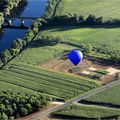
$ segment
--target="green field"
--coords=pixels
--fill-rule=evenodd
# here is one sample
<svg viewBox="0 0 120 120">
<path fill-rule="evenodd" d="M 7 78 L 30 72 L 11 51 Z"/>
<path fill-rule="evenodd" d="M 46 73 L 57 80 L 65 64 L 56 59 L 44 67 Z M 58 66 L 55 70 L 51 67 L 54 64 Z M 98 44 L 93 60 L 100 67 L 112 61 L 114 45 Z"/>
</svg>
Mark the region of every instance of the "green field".
<svg viewBox="0 0 120 120">
<path fill-rule="evenodd" d="M 11 62 L 11 63 L 15 63 L 19 62 L 29 64 L 35 65 L 39 65 L 49 60 L 54 58 L 55 57 L 59 55 L 66 50 L 71 50 L 75 48 L 75 47 L 63 44 L 59 44 L 54 46 L 45 46 L 41 47 L 37 45 L 34 44 L 34 42 L 29 45 L 28 46 L 26 50 L 23 51 L 25 52 L 23 52 L 12 61 Z"/>
<path fill-rule="evenodd" d="M 17 84 L 13 84 L 9 82 L 6 82 L 2 81 L 1 76 L 0 78 L 0 91 L 12 91 L 16 92 L 14 91 L 19 92 L 17 91 L 24 93 L 33 93 L 36 92 L 30 89 L 27 89 L 27 88 L 20 86 L 15 85 Z M 1 72 L 0 71 L 0 73 L 1 73 Z"/>
<path fill-rule="evenodd" d="M 17 64 L 19 65 L 15 64 L 17 65 L 12 65 L 8 66 L 4 69 L 0 71 L 1 76 L 0 77 L 0 81 L 1 81 L 19 86 L 23 87 L 27 89 L 31 89 L 31 90 L 50 95 L 57 97 L 61 99 L 68 99 L 84 93 L 90 90 L 99 86 L 100 84 L 97 82 L 91 81 L 93 80 L 88 80 L 83 78 L 77 77 L 70 75 L 53 71 L 47 70 L 42 68 L 25 65 Z"/>
<path fill-rule="evenodd" d="M 113 116 L 120 115 L 120 109 L 117 109 L 105 107 L 95 106 L 89 105 L 85 105 L 79 104 L 81 105 L 73 105 L 75 104 L 68 106 L 63 109 L 53 113 L 53 115 L 59 115 L 68 116 L 69 119 L 72 115 L 72 117 L 76 117 L 91 118 L 101 118 L 101 117 L 103 118 Z"/>
<path fill-rule="evenodd" d="M 99 17 L 100 16 L 101 16 L 106 19 L 112 19 L 110 18 L 116 19 L 120 19 L 120 14 L 119 16 L 120 10 L 120 0 L 66 0 L 66 5 L 65 3 L 64 8 L 62 12 L 62 15 L 67 15 L 68 13 L 72 14 L 77 13 L 78 15 L 82 15 L 86 17 L 87 16 L 90 14 L 93 14 Z"/>
<path fill-rule="evenodd" d="M 36 37 L 34 40 L 35 41 L 32 41 L 22 53 L 9 63 L 13 63 L 11 64 L 15 63 L 20 62 L 20 63 L 31 64 L 36 66 L 37 64 L 37 66 L 41 64 L 46 62 L 47 61 L 56 57 L 60 55 L 66 51 L 71 50 L 76 48 L 76 47 L 64 44 L 59 44 L 52 46 L 47 45 L 45 46 L 41 46 L 40 42 L 39 44 L 39 39 L 41 35 L 41 31 Z"/>
<path fill-rule="evenodd" d="M 83 28 L 72 26 L 64 26 L 62 27 L 54 27 L 53 29 L 53 27 L 46 30 L 45 30 L 40 34 L 38 35 L 45 34 L 49 35 L 53 34 L 60 36 L 62 36 L 64 40 L 71 41 L 75 41 L 75 42 L 91 44 L 93 47 L 98 49 L 99 48 L 103 48 L 108 50 L 109 51 L 113 51 L 115 50 L 120 51 L 120 28 L 95 28 L 97 27 L 93 28 Z"/>
<path fill-rule="evenodd" d="M 108 103 L 109 104 L 110 103 L 114 105 L 120 105 L 120 97 L 119 93 L 120 89 L 120 84 L 118 84 L 118 85 L 111 88 L 103 92 L 90 97 L 85 99 L 85 100 L 95 102 L 104 103 Z"/>
</svg>

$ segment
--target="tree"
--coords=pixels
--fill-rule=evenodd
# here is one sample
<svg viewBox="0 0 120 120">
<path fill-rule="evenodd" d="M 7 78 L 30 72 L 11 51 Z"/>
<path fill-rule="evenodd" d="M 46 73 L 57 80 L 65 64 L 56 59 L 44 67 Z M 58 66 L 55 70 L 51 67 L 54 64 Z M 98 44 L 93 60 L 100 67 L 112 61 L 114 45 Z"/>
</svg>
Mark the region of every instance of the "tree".
<svg viewBox="0 0 120 120">
<path fill-rule="evenodd" d="M 16 49 L 12 48 L 11 47 L 10 52 L 13 57 L 17 55 L 19 52 L 16 52 Z"/>
<path fill-rule="evenodd" d="M 82 24 L 85 22 L 84 16 L 80 16 L 79 19 L 79 23 Z"/>
<path fill-rule="evenodd" d="M 12 56 L 9 50 L 7 49 L 1 53 L 1 59 L 3 63 L 7 63 L 12 57 Z"/>
<path fill-rule="evenodd" d="M 110 57 L 111 61 L 114 61 L 116 65 L 120 60 L 120 58 L 119 53 L 115 52 L 111 54 Z"/>
<path fill-rule="evenodd" d="M 7 106 L 6 111 L 6 112 L 8 116 L 12 116 L 14 112 L 14 110 L 9 106 Z"/>
<path fill-rule="evenodd" d="M 0 112 L 4 112 L 5 110 L 5 105 L 4 104 L 0 104 Z"/>
<path fill-rule="evenodd" d="M 0 59 L 0 67 L 4 66 L 3 65 L 3 63 Z"/>
<path fill-rule="evenodd" d="M 22 40 L 23 47 L 24 47 L 28 44 L 27 43 L 25 40 Z"/>
<path fill-rule="evenodd" d="M 20 115 L 23 116 L 27 115 L 28 114 L 28 110 L 24 107 L 21 107 L 20 110 Z"/>
<path fill-rule="evenodd" d="M 92 52 L 92 48 L 93 49 L 91 44 L 86 44 L 84 50 L 86 54 L 88 54 Z"/>
<path fill-rule="evenodd" d="M 19 47 L 19 45 L 17 41 L 15 40 L 14 39 L 12 46 L 14 49 L 18 49 Z"/>
<path fill-rule="evenodd" d="M 8 116 L 3 112 L 0 116 L 0 120 L 8 120 Z"/>
<path fill-rule="evenodd" d="M 31 104 L 27 103 L 26 105 L 25 103 L 25 108 L 27 109 L 29 113 L 32 111 L 32 107 Z"/>
<path fill-rule="evenodd" d="M 96 24 L 96 17 L 95 16 L 90 14 L 86 19 L 86 22 L 88 25 L 92 25 Z"/>
</svg>

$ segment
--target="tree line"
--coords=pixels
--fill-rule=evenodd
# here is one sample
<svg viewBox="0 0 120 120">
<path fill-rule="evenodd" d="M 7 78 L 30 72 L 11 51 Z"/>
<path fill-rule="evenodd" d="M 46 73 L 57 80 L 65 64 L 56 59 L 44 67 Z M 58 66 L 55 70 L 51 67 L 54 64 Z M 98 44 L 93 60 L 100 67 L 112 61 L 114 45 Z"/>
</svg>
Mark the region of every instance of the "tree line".
<svg viewBox="0 0 120 120">
<path fill-rule="evenodd" d="M 0 66 L 1 68 L 8 62 L 13 58 L 17 56 L 28 44 L 30 42 L 31 42 L 36 35 L 39 31 L 39 29 L 43 26 L 41 25 L 47 22 L 42 18 L 40 18 L 35 21 L 34 22 L 31 27 L 28 31 L 23 39 L 18 39 L 14 40 L 10 49 L 7 49 L 0 54 Z"/>
<path fill-rule="evenodd" d="M 13 8 L 17 8 L 20 4 L 21 3 L 25 2 L 23 3 L 25 3 L 26 0 L 22 1 L 23 0 L 1 0 L 0 3 L 0 29 L 1 27 L 4 22 L 4 16 L 10 15 L 10 13 Z"/>
<path fill-rule="evenodd" d="M 109 20 L 105 21 L 104 22 L 103 17 L 97 17 L 94 15 L 90 14 L 86 17 L 88 18 L 86 18 L 83 16 L 75 14 L 73 15 L 69 14 L 67 15 L 60 16 L 56 16 L 52 19 L 49 19 L 48 17 L 47 21 L 48 21 L 46 25 L 47 26 L 53 26 L 53 25 L 57 26 L 55 25 L 59 26 L 70 25 L 83 26 L 87 26 L 91 27 L 95 25 L 99 25 L 99 27 L 103 25 L 103 27 L 109 27 L 104 25 L 120 25 L 120 20 L 114 19 Z"/>
<path fill-rule="evenodd" d="M 38 93 L 33 94 L 29 94 L 21 93 L 10 91 L 2 91 L 4 92 L 0 92 L 0 120 L 14 120 L 16 118 L 27 115 L 36 111 L 48 105 L 50 101 L 50 98 L 42 95 L 36 94 Z"/>
<path fill-rule="evenodd" d="M 1 12 L 5 13 L 3 14 L 6 15 L 10 15 L 10 11 L 14 8 L 19 6 L 20 2 L 24 2 L 21 0 L 2 0 L 1 2 L 0 0 Z"/>
</svg>

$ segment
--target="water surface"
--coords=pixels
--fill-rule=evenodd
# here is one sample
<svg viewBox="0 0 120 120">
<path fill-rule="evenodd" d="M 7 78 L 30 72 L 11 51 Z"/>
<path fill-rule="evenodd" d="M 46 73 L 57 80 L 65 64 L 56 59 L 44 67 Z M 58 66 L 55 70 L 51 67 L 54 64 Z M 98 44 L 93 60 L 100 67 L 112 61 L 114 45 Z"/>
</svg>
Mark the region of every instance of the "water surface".
<svg viewBox="0 0 120 120">
<path fill-rule="evenodd" d="M 14 10 L 13 13 L 17 13 L 12 15 L 13 17 L 17 16 L 30 17 L 40 17 L 44 15 L 46 3 L 47 3 L 47 0 L 28 0 L 28 2 L 26 6 L 26 8 L 24 5 L 23 9 L 19 9 L 22 11 L 17 12 L 17 10 Z M 4 51 L 6 49 L 11 47 L 13 40 L 15 40 L 17 38 L 22 38 L 24 37 L 27 30 L 23 29 L 4 29 L 4 30 L 3 34 L 1 31 L 0 38 L 0 52 Z M 20 20 L 17 19 L 13 21 L 13 24 L 18 26 L 21 25 Z M 25 25 L 27 26 L 32 25 L 30 24 L 34 21 L 30 20 L 25 20 Z"/>
</svg>

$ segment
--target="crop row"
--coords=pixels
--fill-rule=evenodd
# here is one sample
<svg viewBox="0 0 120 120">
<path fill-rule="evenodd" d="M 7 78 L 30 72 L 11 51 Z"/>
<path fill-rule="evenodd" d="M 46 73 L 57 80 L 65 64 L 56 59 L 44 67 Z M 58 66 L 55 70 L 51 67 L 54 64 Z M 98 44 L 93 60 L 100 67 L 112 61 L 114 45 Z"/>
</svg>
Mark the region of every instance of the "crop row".
<svg viewBox="0 0 120 120">
<path fill-rule="evenodd" d="M 89 80 L 85 80 L 81 78 L 75 77 L 71 78 L 71 76 L 68 76 L 64 74 L 58 72 L 48 71 L 44 69 L 40 68 L 40 69 L 35 67 L 25 66 L 27 67 L 20 65 L 13 65 L 7 69 L 2 70 L 1 72 L 0 81 L 8 82 L 9 83 L 23 87 L 29 89 L 42 93 L 43 93 L 55 96 L 63 99 L 67 98 L 67 99 L 83 93 L 88 91 L 98 86 L 98 84 L 94 82 L 90 82 Z"/>
</svg>

